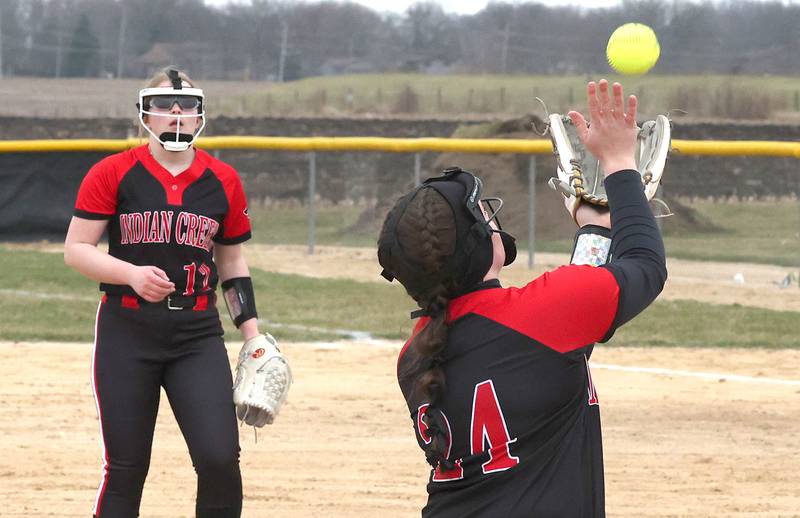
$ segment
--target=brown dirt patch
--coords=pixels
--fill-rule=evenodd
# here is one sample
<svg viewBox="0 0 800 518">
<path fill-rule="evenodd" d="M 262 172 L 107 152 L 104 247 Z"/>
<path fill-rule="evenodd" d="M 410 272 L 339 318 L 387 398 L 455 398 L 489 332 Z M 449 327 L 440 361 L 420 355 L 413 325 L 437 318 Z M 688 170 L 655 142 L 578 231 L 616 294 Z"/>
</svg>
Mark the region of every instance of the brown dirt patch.
<svg viewBox="0 0 800 518">
<path fill-rule="evenodd" d="M 800 386 L 736 381 L 719 376 L 712 379 L 593 369 L 602 405 L 609 516 L 638 517 L 697 516 L 711 517 L 798 516 L 800 496 L 797 491 L 796 468 L 800 460 L 796 445 L 800 442 Z M 342 342 L 337 348 L 323 344 L 284 344 L 297 378 L 288 404 L 276 424 L 261 431 L 256 445 L 251 429 L 241 430 L 243 476 L 245 485 L 244 516 L 340 517 L 359 516 L 403 517 L 417 515 L 424 502 L 427 467 L 413 437 L 405 406 L 394 378 L 395 358 L 401 344 L 393 342 L 381 346 Z M 3 516 L 88 516 L 100 476 L 98 429 L 89 380 L 90 344 L 0 343 L 0 426 L 4 446 L 0 466 L 0 498 L 4 502 Z M 599 347 L 593 363 L 726 373 L 797 380 L 800 351 L 685 349 L 654 349 Z M 151 518 L 193 516 L 194 474 L 186 448 L 165 400 L 161 404 L 152 462 L 140 514 Z M 231 361 L 238 350 L 238 344 L 230 346 Z"/>
</svg>

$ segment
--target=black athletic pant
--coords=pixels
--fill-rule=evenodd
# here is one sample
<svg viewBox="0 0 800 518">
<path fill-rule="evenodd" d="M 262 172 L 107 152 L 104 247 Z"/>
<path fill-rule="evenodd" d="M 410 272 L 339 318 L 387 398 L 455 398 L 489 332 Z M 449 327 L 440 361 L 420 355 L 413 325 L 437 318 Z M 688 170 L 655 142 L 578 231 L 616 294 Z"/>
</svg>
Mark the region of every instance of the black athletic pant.
<svg viewBox="0 0 800 518">
<path fill-rule="evenodd" d="M 93 384 L 100 421 L 104 463 L 102 479 L 93 511 L 98 518 L 132 518 L 138 516 L 143 486 L 148 470 L 161 386 L 165 389 L 169 402 L 186 442 L 198 478 L 196 512 L 198 518 L 237 518 L 241 515 L 242 490 L 239 460 L 238 430 L 232 398 L 232 378 L 218 314 L 212 302 L 206 310 L 168 310 L 166 303 L 151 304 L 138 300 L 139 308 L 123 307 L 121 297 L 108 297 L 98 308 L 93 365 Z M 126 306 L 136 300 L 127 297 Z"/>
</svg>

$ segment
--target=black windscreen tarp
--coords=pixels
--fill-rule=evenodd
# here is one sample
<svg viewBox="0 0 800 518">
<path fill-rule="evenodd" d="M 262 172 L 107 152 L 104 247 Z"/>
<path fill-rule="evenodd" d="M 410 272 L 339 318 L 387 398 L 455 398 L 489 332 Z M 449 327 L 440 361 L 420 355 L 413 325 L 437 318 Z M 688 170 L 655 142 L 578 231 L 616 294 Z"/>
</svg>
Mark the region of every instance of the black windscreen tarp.
<svg viewBox="0 0 800 518">
<path fill-rule="evenodd" d="M 81 181 L 91 166 L 109 154 L 104 152 L 71 152 L 67 153 L 16 153 L 0 154 L 0 240 L 8 241 L 63 240 L 72 214 L 77 192 Z"/>
</svg>

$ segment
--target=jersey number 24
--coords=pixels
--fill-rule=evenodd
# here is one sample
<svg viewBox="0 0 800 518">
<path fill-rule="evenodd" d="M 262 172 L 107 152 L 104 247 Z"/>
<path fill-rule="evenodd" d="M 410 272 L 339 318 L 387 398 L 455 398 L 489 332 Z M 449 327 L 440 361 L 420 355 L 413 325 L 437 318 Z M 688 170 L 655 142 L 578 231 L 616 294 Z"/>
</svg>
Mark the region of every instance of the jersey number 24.
<svg viewBox="0 0 800 518">
<path fill-rule="evenodd" d="M 503 471 L 515 466 L 520 462 L 518 457 L 511 455 L 509 447 L 517 438 L 511 439 L 508 430 L 502 410 L 500 406 L 492 380 L 486 380 L 475 385 L 471 415 L 470 446 L 471 455 L 476 455 L 488 450 L 489 459 L 481 465 L 482 472 L 486 474 Z M 461 465 L 461 459 L 456 459 L 454 469 L 444 471 L 440 465 L 436 467 L 432 480 L 436 482 L 442 482 L 463 479 L 463 469 Z M 423 441 L 428 444 L 432 441 L 427 432 L 428 428 L 423 419 L 429 405 L 425 403 L 419 407 L 417 415 L 417 429 Z M 443 418 L 447 428 L 447 442 L 445 457 L 449 458 L 452 445 L 452 431 L 446 415 L 442 413 Z"/>
</svg>

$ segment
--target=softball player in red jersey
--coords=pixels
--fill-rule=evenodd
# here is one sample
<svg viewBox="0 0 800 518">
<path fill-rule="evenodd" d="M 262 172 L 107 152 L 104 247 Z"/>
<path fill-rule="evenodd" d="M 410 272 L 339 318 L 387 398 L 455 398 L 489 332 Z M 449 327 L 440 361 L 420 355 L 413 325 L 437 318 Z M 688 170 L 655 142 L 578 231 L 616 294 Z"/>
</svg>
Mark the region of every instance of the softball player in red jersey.
<svg viewBox="0 0 800 518">
<path fill-rule="evenodd" d="M 481 198 L 481 181 L 469 173 L 453 167 L 400 199 L 389 213 L 380 234 L 378 256 L 387 280 L 398 279 L 422 309 L 420 321 L 398 359 L 398 381 L 407 403 L 417 441 L 432 467 L 427 487 L 428 499 L 422 517 L 595 518 L 605 516 L 603 465 L 599 404 L 588 363 L 595 342 L 608 340 L 615 330 L 649 305 L 661 290 L 667 275 L 662 240 L 646 199 L 633 156 L 636 143 L 635 98 L 629 100 L 627 115 L 622 111 L 622 86 L 614 84 L 612 106 L 607 81 L 587 87 L 592 124 L 588 130 L 581 114 L 570 112 L 587 147 L 603 164 L 610 211 L 601 212 L 585 204 L 577 208 L 578 229 L 572 264 L 544 274 L 521 288 L 502 288 L 498 279 L 501 268 L 513 261 L 516 251 L 512 238 L 501 230 L 489 198 Z"/>
<path fill-rule="evenodd" d="M 97 282 L 105 293 L 98 307 L 92 365 L 94 391 L 100 424 L 102 451 L 102 476 L 93 511 L 97 518 L 138 517 L 141 495 L 148 468 L 161 387 L 163 386 L 188 448 L 197 476 L 196 517 L 240 517 L 242 498 L 237 420 L 232 399 L 232 378 L 214 293 L 218 281 L 250 279 L 240 244 L 251 237 L 245 197 L 239 177 L 233 168 L 191 145 L 205 123 L 203 95 L 185 74 L 169 69 L 156 75 L 139 96 L 140 121 L 149 135 L 148 144 L 110 156 L 93 166 L 82 182 L 65 243 L 65 263 Z M 258 335 L 256 317 L 238 323 L 244 341 Z M 108 254 L 98 249 L 96 245 L 107 230 L 109 243 Z"/>
</svg>

